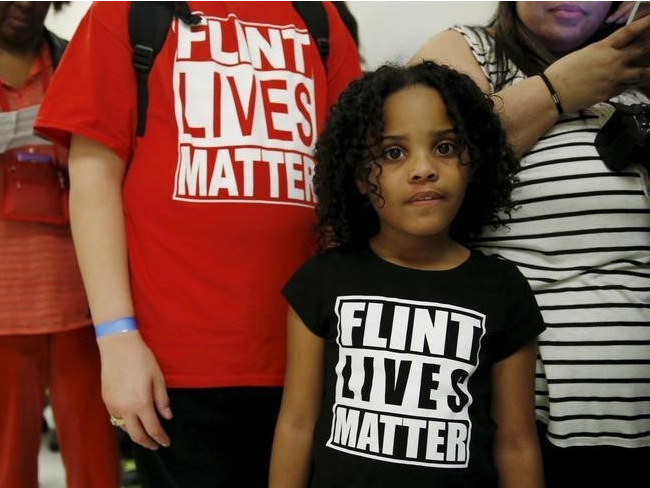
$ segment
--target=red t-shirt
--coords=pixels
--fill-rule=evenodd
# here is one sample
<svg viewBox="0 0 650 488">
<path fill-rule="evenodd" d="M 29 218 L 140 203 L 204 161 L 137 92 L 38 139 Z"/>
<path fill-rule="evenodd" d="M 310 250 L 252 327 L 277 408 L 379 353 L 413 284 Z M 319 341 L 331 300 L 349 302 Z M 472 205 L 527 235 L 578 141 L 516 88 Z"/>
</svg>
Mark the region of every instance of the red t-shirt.
<svg viewBox="0 0 650 488">
<path fill-rule="evenodd" d="M 161 365 L 169 387 L 253 386 L 282 385 L 284 365 L 286 307 L 279 290 L 295 269 L 313 252 L 314 197 L 310 181 L 313 170 L 312 148 L 328 109 L 348 83 L 361 73 L 354 43 L 332 5 L 325 4 L 330 18 L 330 49 L 327 73 L 300 16 L 288 2 L 190 2 L 191 10 L 204 16 L 200 25 L 191 28 L 175 20 L 150 74 L 146 137 L 135 139 L 136 87 L 127 28 L 128 2 L 97 2 L 82 21 L 52 81 L 36 123 L 37 131 L 61 142 L 69 141 L 70 132 L 102 142 L 129 163 L 123 194 L 133 298 L 140 331 Z"/>
</svg>

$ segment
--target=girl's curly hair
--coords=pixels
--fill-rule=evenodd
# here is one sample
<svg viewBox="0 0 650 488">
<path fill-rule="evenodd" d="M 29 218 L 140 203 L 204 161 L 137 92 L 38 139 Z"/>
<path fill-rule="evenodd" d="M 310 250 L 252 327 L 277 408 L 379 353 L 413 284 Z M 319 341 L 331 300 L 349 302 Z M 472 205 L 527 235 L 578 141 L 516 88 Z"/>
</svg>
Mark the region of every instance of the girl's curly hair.
<svg viewBox="0 0 650 488">
<path fill-rule="evenodd" d="M 425 61 L 416 65 L 405 67 L 386 65 L 352 82 L 332 108 L 323 131 L 316 142 L 315 155 L 317 162 L 314 177 L 314 187 L 317 198 L 316 208 L 321 247 L 343 246 L 360 247 L 379 231 L 379 219 L 367 196 L 358 191 L 355 181 L 364 181 L 377 196 L 381 197 L 380 189 L 369 181 L 372 163 L 381 169 L 375 158 L 379 152 L 384 127 L 383 110 L 385 100 L 391 95 L 410 86 L 421 85 L 435 89 L 444 101 L 449 119 L 453 125 L 460 144 L 468 152 L 471 175 L 463 203 L 451 225 L 450 236 L 462 243 L 480 234 L 482 226 L 488 221 L 500 226 L 499 211 L 509 214 L 513 206 L 510 196 L 519 164 L 506 141 L 506 137 L 499 120 L 493 109 L 493 100 L 481 91 L 469 77 L 450 68 L 430 61 Z"/>
</svg>

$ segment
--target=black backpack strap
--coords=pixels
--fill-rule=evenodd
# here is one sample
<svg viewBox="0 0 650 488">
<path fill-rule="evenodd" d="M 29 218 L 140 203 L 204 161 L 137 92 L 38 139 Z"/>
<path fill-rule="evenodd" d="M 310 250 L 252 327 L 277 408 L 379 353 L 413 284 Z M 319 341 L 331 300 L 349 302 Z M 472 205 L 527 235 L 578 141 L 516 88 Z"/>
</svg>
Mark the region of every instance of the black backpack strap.
<svg viewBox="0 0 650 488">
<path fill-rule="evenodd" d="M 311 36 L 314 40 L 318 48 L 321 59 L 326 70 L 329 52 L 329 23 L 327 13 L 322 2 L 318 1 L 294 1 L 292 4 L 303 20 Z"/>
<path fill-rule="evenodd" d="M 143 136 L 145 132 L 148 103 L 148 77 L 155 58 L 161 49 L 166 37 L 174 15 L 178 15 L 181 20 L 186 23 L 196 24 L 200 21 L 200 17 L 192 15 L 187 2 L 139 1 L 132 1 L 130 5 L 128 25 L 131 45 L 133 49 L 133 64 L 136 72 L 137 86 L 137 128 L 135 133 L 139 136 Z"/>
</svg>

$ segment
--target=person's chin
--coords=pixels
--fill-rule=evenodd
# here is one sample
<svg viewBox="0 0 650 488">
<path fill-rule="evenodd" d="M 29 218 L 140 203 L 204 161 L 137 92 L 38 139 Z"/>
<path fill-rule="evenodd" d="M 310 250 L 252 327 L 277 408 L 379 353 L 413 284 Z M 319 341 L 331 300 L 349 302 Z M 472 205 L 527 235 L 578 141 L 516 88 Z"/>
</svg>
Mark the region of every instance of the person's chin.
<svg viewBox="0 0 650 488">
<path fill-rule="evenodd" d="M 584 40 L 581 38 L 577 38 L 574 36 L 556 36 L 551 39 L 546 39 L 545 46 L 552 52 L 560 56 L 569 53 L 573 51 L 583 44 Z"/>
</svg>

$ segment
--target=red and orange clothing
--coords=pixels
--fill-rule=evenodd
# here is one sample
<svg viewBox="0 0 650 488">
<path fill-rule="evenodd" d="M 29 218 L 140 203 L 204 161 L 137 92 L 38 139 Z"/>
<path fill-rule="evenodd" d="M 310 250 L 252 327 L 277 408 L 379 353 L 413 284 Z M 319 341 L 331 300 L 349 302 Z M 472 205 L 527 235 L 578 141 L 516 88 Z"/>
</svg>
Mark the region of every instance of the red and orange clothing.
<svg viewBox="0 0 650 488">
<path fill-rule="evenodd" d="M 101 398 L 99 354 L 95 342 L 83 286 L 74 251 L 69 226 L 2 220 L 0 217 L 0 453 L 0 487 L 37 488 L 38 454 L 41 444 L 42 412 L 47 389 L 57 429 L 57 433 L 69 488 L 117 488 L 119 484 L 119 460 L 115 435 Z M 35 60 L 23 85 L 16 88 L 0 78 L 0 109 L 4 112 L 27 108 L 39 104 L 52 73 L 53 63 L 47 44 L 43 41 L 40 54 Z M 4 186 L 2 167 L 11 152 L 5 152 L 0 157 L 0 199 Z M 66 165 L 65 150 L 56 150 L 60 164 Z"/>
<path fill-rule="evenodd" d="M 49 333 L 70 330 L 89 325 L 91 321 L 82 282 L 75 255 L 69 227 L 56 225 L 0 220 L 0 335 Z M 31 107 L 39 104 L 44 94 L 44 89 L 52 74 L 52 63 L 47 44 L 43 43 L 40 55 L 36 58 L 25 83 L 20 87 L 13 87 L 0 77 L 0 107 L 3 112 Z M 1 166 L 7 163 L 8 152 L 0 155 Z M 0 170 L 0 193 L 4 185 L 3 172 Z"/>
</svg>

